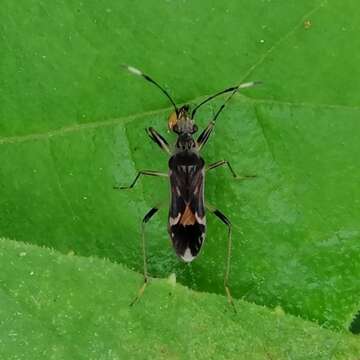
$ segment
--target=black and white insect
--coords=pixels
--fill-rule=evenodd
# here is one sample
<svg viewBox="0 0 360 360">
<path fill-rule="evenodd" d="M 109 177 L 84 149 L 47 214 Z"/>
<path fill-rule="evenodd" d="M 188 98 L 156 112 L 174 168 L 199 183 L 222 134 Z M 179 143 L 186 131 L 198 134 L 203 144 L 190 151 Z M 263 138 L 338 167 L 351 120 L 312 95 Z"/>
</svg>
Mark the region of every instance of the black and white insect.
<svg viewBox="0 0 360 360">
<path fill-rule="evenodd" d="M 169 116 L 168 127 L 178 136 L 175 145 L 171 147 L 164 137 L 151 127 L 146 129 L 148 136 L 164 151 L 171 155 L 168 164 L 169 169 L 168 173 L 151 170 L 142 170 L 138 172 L 132 183 L 128 186 L 118 186 L 114 189 L 132 189 L 141 175 L 169 177 L 170 183 L 170 190 L 171 196 L 168 221 L 168 230 L 176 255 L 185 262 L 191 262 L 198 256 L 204 242 L 206 231 L 206 209 L 219 218 L 228 228 L 227 252 L 224 279 L 224 286 L 229 302 L 233 304 L 231 295 L 228 285 L 232 243 L 232 228 L 230 220 L 219 210 L 205 203 L 204 198 L 204 182 L 206 172 L 219 167 L 226 165 L 234 178 L 241 179 L 251 178 L 255 176 L 237 176 L 228 160 L 220 160 L 206 166 L 200 152 L 207 142 L 214 128 L 217 119 L 230 99 L 241 89 L 252 87 L 259 82 L 248 82 L 225 89 L 205 99 L 191 110 L 189 105 L 177 106 L 167 91 L 154 80 L 143 72 L 131 66 L 125 66 L 127 70 L 133 74 L 140 76 L 160 89 L 169 100 L 174 108 L 174 112 Z M 216 112 L 206 127 L 195 140 L 193 136 L 197 132 L 198 128 L 194 121 L 197 110 L 204 104 L 225 93 L 230 93 L 223 103 Z M 149 280 L 147 269 L 145 231 L 145 225 L 159 209 L 159 207 L 152 207 L 142 220 L 142 246 L 144 266 L 144 283 L 133 303 L 140 298 Z"/>
</svg>

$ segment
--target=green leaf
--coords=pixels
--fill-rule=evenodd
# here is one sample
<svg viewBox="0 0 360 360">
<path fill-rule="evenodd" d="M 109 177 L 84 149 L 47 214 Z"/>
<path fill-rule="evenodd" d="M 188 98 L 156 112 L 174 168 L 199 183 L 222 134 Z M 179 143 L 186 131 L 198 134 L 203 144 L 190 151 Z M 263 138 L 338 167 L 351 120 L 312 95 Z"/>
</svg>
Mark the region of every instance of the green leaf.
<svg viewBox="0 0 360 360">
<path fill-rule="evenodd" d="M 240 300 L 236 301 L 237 313 L 226 303 L 225 297 L 198 293 L 166 280 L 152 281 L 138 304 L 130 308 L 129 304 L 141 283 L 141 277 L 122 266 L 98 259 L 61 255 L 57 252 L 2 239 L 0 243 L 0 319 L 0 354 L 3 359 L 138 359 L 227 359 L 231 358 L 262 359 L 357 359 L 360 353 L 360 345 L 354 336 L 335 333 L 284 313 L 280 308 L 274 311 Z"/>
<path fill-rule="evenodd" d="M 254 2 L 237 1 L 183 4 L 172 2 L 133 3 L 128 1 L 88 4 L 71 1 L 46 4 L 28 0 L 20 3 L 4 0 L 0 17 L 0 37 L 3 50 L 0 83 L 0 209 L 0 235 L 51 247 L 66 253 L 73 251 L 79 255 L 105 257 L 141 272 L 140 222 L 147 209 L 162 200 L 166 203 L 169 191 L 165 179 L 145 179 L 131 192 L 114 192 L 113 184 L 128 184 L 139 169 L 167 170 L 167 158 L 147 139 L 143 129 L 151 125 L 174 140 L 166 131 L 166 120 L 170 112 L 167 101 L 156 88 L 120 70 L 120 64 L 128 63 L 141 68 L 167 87 L 178 102 L 198 100 L 204 96 L 244 80 L 264 80 L 264 86 L 245 91 L 229 104 L 203 154 L 207 162 L 228 159 L 239 174 L 257 174 L 256 180 L 237 182 L 222 168 L 209 173 L 206 183 L 206 198 L 229 216 L 234 225 L 234 238 L 231 281 L 233 296 L 271 307 L 281 305 L 286 311 L 337 329 L 347 329 L 359 309 L 360 229 L 358 137 L 359 131 L 359 82 L 353 80 L 359 78 L 359 39 L 357 33 L 360 16 L 355 2 L 349 0 L 338 4 L 326 1 Z M 164 277 L 175 270 L 180 282 L 200 291 L 223 293 L 223 273 L 226 250 L 226 230 L 210 215 L 207 240 L 201 257 L 190 267 L 178 262 L 171 249 L 166 230 L 166 209 L 147 228 L 149 270 L 152 275 Z M 221 98 L 198 113 L 198 124 L 204 127 L 216 107 L 222 103 Z"/>
</svg>

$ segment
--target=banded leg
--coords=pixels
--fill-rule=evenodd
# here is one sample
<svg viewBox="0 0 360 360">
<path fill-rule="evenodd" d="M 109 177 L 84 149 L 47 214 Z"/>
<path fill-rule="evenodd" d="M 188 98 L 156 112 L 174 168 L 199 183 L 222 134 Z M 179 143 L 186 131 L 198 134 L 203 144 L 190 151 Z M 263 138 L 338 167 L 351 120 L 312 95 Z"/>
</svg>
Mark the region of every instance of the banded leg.
<svg viewBox="0 0 360 360">
<path fill-rule="evenodd" d="M 169 148 L 169 145 L 165 138 L 153 128 L 151 127 L 149 128 L 147 128 L 146 131 L 148 135 L 160 148 L 166 152 L 171 155 L 171 152 Z"/>
<path fill-rule="evenodd" d="M 244 180 L 254 178 L 257 176 L 255 175 L 248 175 L 238 176 L 234 170 L 233 169 L 229 161 L 225 160 L 220 160 L 207 166 L 206 170 L 209 170 L 214 169 L 221 166 L 227 165 L 228 168 L 232 174 L 234 178 L 241 180 Z"/>
<path fill-rule="evenodd" d="M 229 304 L 233 307 L 234 311 L 236 312 L 235 304 L 234 304 L 229 287 L 228 286 L 228 282 L 229 278 L 231 261 L 232 243 L 232 225 L 230 221 L 222 212 L 217 209 L 212 207 L 212 206 L 207 205 L 207 209 L 220 219 L 227 227 L 228 229 L 228 236 L 227 251 L 225 267 L 224 281 L 224 285 L 225 291 L 226 292 Z"/>
<path fill-rule="evenodd" d="M 143 294 L 148 283 L 149 282 L 147 268 L 146 246 L 145 233 L 145 226 L 146 224 L 153 216 L 160 209 L 157 207 L 152 207 L 148 212 L 143 218 L 141 228 L 142 244 L 143 262 L 144 282 L 140 289 L 139 290 L 138 294 L 135 298 L 131 303 L 130 306 L 132 306 L 138 302 Z"/>
<path fill-rule="evenodd" d="M 164 177 L 168 177 L 168 174 L 157 171 L 147 170 L 142 170 L 138 172 L 135 178 L 132 183 L 128 186 L 114 186 L 113 188 L 118 190 L 129 189 L 133 188 L 140 177 L 142 175 L 151 176 Z"/>
</svg>

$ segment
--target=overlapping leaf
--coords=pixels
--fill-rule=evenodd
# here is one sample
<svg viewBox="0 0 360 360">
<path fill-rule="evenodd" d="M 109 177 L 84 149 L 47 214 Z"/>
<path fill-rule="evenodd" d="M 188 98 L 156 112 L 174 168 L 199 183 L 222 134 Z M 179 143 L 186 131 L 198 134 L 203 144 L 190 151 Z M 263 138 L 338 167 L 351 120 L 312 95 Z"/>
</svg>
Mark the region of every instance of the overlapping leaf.
<svg viewBox="0 0 360 360">
<path fill-rule="evenodd" d="M 142 280 L 140 276 L 119 265 L 97 259 L 61 255 L 56 252 L 12 241 L 0 239 L 0 319 L 0 355 L 2 359 L 110 359 L 225 359 L 242 357 L 250 360 L 267 358 L 286 359 L 337 359 L 356 360 L 360 352 L 359 344 L 354 336 L 334 333 L 302 320 L 285 314 L 279 309 L 274 312 L 259 306 L 242 301 L 235 301 L 239 313 L 235 314 L 224 297 L 193 292 L 170 281 L 152 281 L 140 303 L 132 307 L 128 305 Z"/>
</svg>

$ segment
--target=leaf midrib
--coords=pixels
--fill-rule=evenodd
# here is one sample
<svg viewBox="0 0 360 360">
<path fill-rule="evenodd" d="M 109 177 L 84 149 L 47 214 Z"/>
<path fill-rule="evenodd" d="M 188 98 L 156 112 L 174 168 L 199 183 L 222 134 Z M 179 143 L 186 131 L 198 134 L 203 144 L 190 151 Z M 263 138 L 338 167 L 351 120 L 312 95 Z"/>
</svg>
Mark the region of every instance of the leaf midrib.
<svg viewBox="0 0 360 360">
<path fill-rule="evenodd" d="M 173 107 L 168 107 L 129 115 L 103 121 L 91 122 L 72 125 L 47 131 L 43 133 L 37 133 L 15 136 L 0 137 L 0 145 L 4 144 L 26 142 L 26 141 L 47 139 L 56 136 L 61 136 L 67 133 L 71 133 L 84 130 L 115 125 L 122 123 L 125 124 L 142 117 L 149 115 L 153 115 L 160 114 L 166 111 L 170 111 Z M 302 25 L 304 20 L 323 8 L 327 1 L 328 0 L 324 0 L 299 18 L 301 19 L 282 36 L 266 51 L 258 59 L 245 73 L 239 83 L 245 82 L 249 75 L 253 73 L 279 45 L 290 36 Z M 248 102 L 267 103 L 294 106 L 319 107 L 334 108 L 340 108 L 360 110 L 360 107 L 349 106 L 345 105 L 316 104 L 308 103 L 297 103 L 267 99 L 257 99 L 241 94 L 241 97 Z M 195 102 L 209 95 L 202 95 L 193 100 L 189 99 L 186 103 Z"/>
<path fill-rule="evenodd" d="M 28 134 L 24 135 L 0 137 L 0 146 L 6 144 L 13 144 L 36 140 L 47 140 L 52 137 L 63 136 L 69 133 L 73 133 L 88 130 L 122 124 L 127 124 L 140 118 L 147 116 L 156 115 L 172 111 L 172 106 L 168 107 L 129 115 L 117 118 L 109 119 L 109 120 L 77 124 L 59 128 L 44 132 Z M 360 111 L 360 106 L 321 104 L 317 104 L 302 102 L 291 102 L 266 99 L 258 99 L 240 94 L 239 97 L 233 101 L 241 101 L 254 104 L 267 104 L 288 106 L 295 107 L 317 108 L 334 109 L 340 109 Z M 188 101 L 186 103 L 195 102 L 210 95 L 204 95 Z"/>
</svg>

